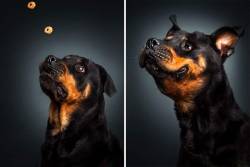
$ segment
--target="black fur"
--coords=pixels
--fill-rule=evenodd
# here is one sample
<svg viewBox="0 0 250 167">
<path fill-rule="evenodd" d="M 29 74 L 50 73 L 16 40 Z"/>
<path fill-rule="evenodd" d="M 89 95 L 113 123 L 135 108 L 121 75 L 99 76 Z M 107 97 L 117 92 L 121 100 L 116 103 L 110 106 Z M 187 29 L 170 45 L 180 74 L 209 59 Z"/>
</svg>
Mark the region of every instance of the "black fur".
<svg viewBox="0 0 250 167">
<path fill-rule="evenodd" d="M 41 167 L 118 167 L 123 166 L 123 154 L 118 141 L 112 134 L 108 128 L 104 110 L 105 106 L 103 93 L 107 91 L 114 92 L 115 88 L 112 80 L 103 67 L 94 63 L 87 59 L 77 56 L 68 56 L 63 59 L 55 58 L 57 60 L 57 64 L 52 64 L 59 69 L 59 64 L 65 64 L 66 66 L 77 82 L 77 88 L 80 92 L 86 83 L 90 83 L 93 89 L 90 96 L 85 100 L 81 101 L 80 104 L 71 117 L 70 122 L 66 129 L 54 136 L 51 135 L 51 131 L 55 126 L 48 121 L 45 140 L 42 146 L 42 154 Z M 42 77 L 40 78 L 42 90 L 57 104 L 59 108 L 63 100 L 57 100 L 50 92 L 55 90 L 55 88 L 50 89 L 43 84 L 51 85 L 55 85 Z M 48 58 L 41 64 L 40 68 L 41 76 L 46 70 L 46 74 L 52 72 L 47 68 L 48 64 Z M 85 66 L 86 73 L 82 74 L 76 72 L 74 68 L 76 64 L 81 64 Z M 104 85 L 109 81 L 110 88 Z"/>
<path fill-rule="evenodd" d="M 223 69 L 220 74 L 216 74 L 204 90 L 195 98 L 195 107 L 191 112 L 185 113 L 180 112 L 176 108 L 176 114 L 181 130 L 181 145 L 179 158 L 177 167 L 218 167 L 250 167 L 250 128 L 249 117 L 241 111 L 234 98 L 233 93 L 229 85 L 227 78 Z"/>
<path fill-rule="evenodd" d="M 230 52 L 235 48 L 235 43 L 229 43 L 221 48 L 215 44 L 221 36 L 225 33 L 229 34 L 236 41 L 241 37 L 244 31 L 240 31 L 240 27 L 225 27 L 221 28 L 210 35 L 199 32 L 189 33 L 180 29 L 178 25 L 175 17 L 171 17 L 170 19 L 174 26 L 168 32 L 166 36 L 163 40 L 155 39 L 150 38 L 140 57 L 140 66 L 145 68 L 153 77 L 158 87 L 162 93 L 177 101 L 176 97 L 171 96 L 165 88 L 162 81 L 170 78 L 172 82 L 181 82 L 186 76 L 188 68 L 175 71 L 169 71 L 161 66 L 159 62 L 167 59 L 172 56 L 167 49 L 162 49 L 167 46 L 173 48 L 178 55 L 184 58 L 191 59 L 196 62 L 199 55 L 203 55 L 206 61 L 206 69 L 197 77 L 203 77 L 207 79 L 202 89 L 195 94 L 192 100 L 193 105 L 185 112 L 180 111 L 179 107 L 175 105 L 176 114 L 181 130 L 181 145 L 177 167 L 250 167 L 250 123 L 249 116 L 242 112 L 235 99 L 227 78 L 223 65 L 224 61 L 234 52 Z M 181 43 L 186 39 L 193 47 L 189 50 L 183 49 Z M 198 78 L 190 78 L 185 81 L 192 81 Z M 179 77 L 180 71 L 182 76 Z M 178 98 L 186 98 L 181 96 Z M 156 53 L 160 51 L 162 53 Z"/>
</svg>

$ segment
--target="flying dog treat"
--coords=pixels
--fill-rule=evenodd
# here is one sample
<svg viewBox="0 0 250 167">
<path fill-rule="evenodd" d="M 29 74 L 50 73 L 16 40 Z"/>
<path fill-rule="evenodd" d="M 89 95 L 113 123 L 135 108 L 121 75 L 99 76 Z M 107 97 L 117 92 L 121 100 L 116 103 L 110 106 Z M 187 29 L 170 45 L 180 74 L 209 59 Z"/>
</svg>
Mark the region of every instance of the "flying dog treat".
<svg viewBox="0 0 250 167">
<path fill-rule="evenodd" d="M 44 33 L 49 35 L 53 33 L 53 27 L 51 26 L 46 26 L 44 29 Z"/>
<path fill-rule="evenodd" d="M 27 4 L 27 8 L 31 10 L 35 9 L 36 5 L 37 4 L 33 1 L 31 1 Z"/>
</svg>

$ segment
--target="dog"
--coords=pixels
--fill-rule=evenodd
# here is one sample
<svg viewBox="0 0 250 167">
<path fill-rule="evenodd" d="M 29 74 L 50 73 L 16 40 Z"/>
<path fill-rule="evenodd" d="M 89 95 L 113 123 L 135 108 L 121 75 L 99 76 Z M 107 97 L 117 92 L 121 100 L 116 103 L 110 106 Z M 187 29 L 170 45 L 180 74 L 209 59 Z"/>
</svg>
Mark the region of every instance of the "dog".
<svg viewBox="0 0 250 167">
<path fill-rule="evenodd" d="M 42 156 L 41 161 L 41 167 L 119 167 L 123 166 L 123 154 L 118 141 L 112 134 L 107 126 L 104 109 L 105 105 L 104 98 L 104 93 L 111 97 L 116 91 L 116 89 L 110 76 L 102 66 L 97 64 L 86 58 L 74 55 L 69 55 L 61 59 L 50 54 L 39 66 L 40 76 L 40 85 L 42 90 L 51 100 L 45 140 L 41 147 Z"/>
<path fill-rule="evenodd" d="M 231 27 L 227 26 L 220 28 L 211 34 L 205 34 L 197 31 L 192 33 L 187 32 L 181 29 L 177 23 L 176 16 L 172 15 L 170 19 L 172 26 L 163 39 L 150 38 L 147 42 L 139 57 L 139 65 L 143 68 L 152 76 L 160 92 L 174 100 L 176 115 L 179 122 L 181 143 L 177 165 L 179 167 L 250 167 L 250 129 L 249 116 L 240 110 L 240 108 L 235 99 L 224 69 L 223 65 L 227 58 L 233 54 L 237 42 L 244 32 L 241 27 Z"/>
</svg>

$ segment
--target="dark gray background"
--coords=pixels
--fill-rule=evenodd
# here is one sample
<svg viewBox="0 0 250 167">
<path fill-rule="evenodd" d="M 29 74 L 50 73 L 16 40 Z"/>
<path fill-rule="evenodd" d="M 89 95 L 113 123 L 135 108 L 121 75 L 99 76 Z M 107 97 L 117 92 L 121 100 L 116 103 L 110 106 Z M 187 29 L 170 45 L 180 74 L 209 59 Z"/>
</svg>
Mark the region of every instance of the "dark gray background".
<svg viewBox="0 0 250 167">
<path fill-rule="evenodd" d="M 173 101 L 161 94 L 158 90 L 151 76 L 146 71 L 139 68 L 138 61 L 138 56 L 146 41 L 150 37 L 163 38 L 166 33 L 171 26 L 171 24 L 168 18 L 170 14 L 176 14 L 180 27 L 187 31 L 192 32 L 196 30 L 207 33 L 211 33 L 221 26 L 228 25 L 243 25 L 250 22 L 250 1 L 238 0 L 158 0 L 127 0 L 127 166 L 132 167 L 146 166 L 155 167 L 165 166 L 166 167 L 171 167 L 175 166 L 178 154 L 179 142 L 179 129 L 173 107 Z M 250 93 L 249 85 L 250 81 L 250 72 L 249 68 L 250 60 L 249 54 L 250 50 L 249 44 L 250 40 L 250 27 L 248 27 L 245 36 L 239 42 L 234 55 L 228 59 L 225 64 L 229 79 L 235 95 L 238 102 L 244 111 L 250 111 L 249 97 Z"/>
<path fill-rule="evenodd" d="M 40 90 L 39 81 L 38 64 L 49 54 L 54 54 L 55 56 L 62 57 L 68 54 L 76 54 L 87 57 L 99 64 L 103 65 L 112 77 L 117 87 L 118 93 L 111 98 L 106 97 L 106 109 L 108 117 L 109 125 L 117 137 L 123 142 L 123 55 L 123 0 L 64 0 L 52 0 L 37 1 L 37 9 L 33 11 L 29 11 L 26 7 L 27 1 L 18 0 L 12 1 L 1 1 L 0 18 L 1 16 L 0 37 L 1 47 L 0 70 L 1 80 L 0 85 L 1 95 L 0 130 L 1 134 L 0 141 L 0 167 L 32 167 L 37 166 L 40 154 L 40 146 L 43 140 L 47 121 L 49 100 Z M 43 33 L 43 28 L 47 25 L 52 25 L 55 29 L 54 33 L 49 36 Z"/>
</svg>

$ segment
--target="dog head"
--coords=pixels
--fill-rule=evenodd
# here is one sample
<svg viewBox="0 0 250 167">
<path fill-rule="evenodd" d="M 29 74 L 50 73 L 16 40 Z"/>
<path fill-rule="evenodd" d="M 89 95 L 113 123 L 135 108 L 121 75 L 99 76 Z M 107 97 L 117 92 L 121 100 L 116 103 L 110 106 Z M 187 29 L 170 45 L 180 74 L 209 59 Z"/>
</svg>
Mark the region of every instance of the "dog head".
<svg viewBox="0 0 250 167">
<path fill-rule="evenodd" d="M 141 67 L 146 69 L 154 78 L 160 91 L 176 101 L 185 101 L 193 98 L 201 92 L 202 88 L 204 88 L 215 75 L 223 71 L 223 64 L 228 57 L 232 55 L 236 44 L 239 38 L 243 33 L 239 27 L 223 27 L 210 34 L 206 34 L 199 32 L 190 33 L 181 29 L 177 24 L 175 16 L 171 16 L 170 19 L 173 25 L 172 26 L 163 39 L 150 38 L 146 43 L 146 45 L 142 52 L 139 59 Z"/>
<path fill-rule="evenodd" d="M 86 58 L 78 56 L 72 55 L 67 56 L 61 59 L 51 55 L 49 55 L 41 64 L 39 68 L 40 72 L 40 85 L 45 94 L 47 94 L 53 102 L 60 103 L 67 102 L 65 103 L 79 102 L 90 97 L 97 97 L 101 96 L 105 93 L 110 96 L 116 91 L 114 84 L 110 76 L 103 67 L 93 62 Z"/>
</svg>

